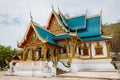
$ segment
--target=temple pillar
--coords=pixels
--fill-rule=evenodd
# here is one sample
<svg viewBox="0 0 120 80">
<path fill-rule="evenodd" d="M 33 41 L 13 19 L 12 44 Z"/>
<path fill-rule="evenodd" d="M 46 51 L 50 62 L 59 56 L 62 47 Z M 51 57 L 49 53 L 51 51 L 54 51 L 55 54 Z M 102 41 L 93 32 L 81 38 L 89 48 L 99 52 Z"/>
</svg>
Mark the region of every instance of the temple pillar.
<svg viewBox="0 0 120 80">
<path fill-rule="evenodd" d="M 33 61 L 35 57 L 35 50 L 32 49 L 32 55 L 31 53 L 32 58 L 31 56 L 32 59 L 31 60 Z"/>
<path fill-rule="evenodd" d="M 47 44 L 43 44 L 43 60 L 46 61 L 46 60 L 47 54 L 46 56 L 47 52 Z"/>
<path fill-rule="evenodd" d="M 75 57 L 75 47 L 73 43 L 72 44 L 72 56 Z"/>
<path fill-rule="evenodd" d="M 90 49 L 90 58 L 92 58 L 92 50 L 91 43 L 89 43 Z"/>
<path fill-rule="evenodd" d="M 110 45 L 108 41 L 105 41 L 106 45 L 107 53 L 107 57 L 110 57 Z"/>
<path fill-rule="evenodd" d="M 22 61 L 25 61 L 26 55 L 26 48 L 24 46 L 23 50 Z"/>
<path fill-rule="evenodd" d="M 69 53 L 69 45 L 68 47 L 69 40 L 65 39 L 66 45 L 66 56 L 68 59 L 69 55 L 68 57 Z"/>
<path fill-rule="evenodd" d="M 56 47 L 52 46 L 51 57 L 51 61 L 54 61 L 54 52 L 55 48 Z"/>
<path fill-rule="evenodd" d="M 57 48 L 57 62 L 59 59 L 59 48 Z"/>
<path fill-rule="evenodd" d="M 78 41 L 74 38 L 71 38 L 72 44 L 72 56 L 75 57 L 75 51 L 76 47 L 75 49 L 77 42 Z"/>
<path fill-rule="evenodd" d="M 28 55 L 27 59 L 28 61 L 32 61 L 33 51 L 33 49 L 31 48 L 29 49 L 27 55 L 28 53 L 27 57 Z"/>
</svg>

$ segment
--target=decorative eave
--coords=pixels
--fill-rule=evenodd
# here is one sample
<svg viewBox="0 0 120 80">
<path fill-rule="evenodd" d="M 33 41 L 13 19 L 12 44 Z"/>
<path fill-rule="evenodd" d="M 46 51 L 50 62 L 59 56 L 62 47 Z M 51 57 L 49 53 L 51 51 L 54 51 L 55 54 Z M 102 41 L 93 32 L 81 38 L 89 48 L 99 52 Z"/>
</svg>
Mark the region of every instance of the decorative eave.
<svg viewBox="0 0 120 80">
<path fill-rule="evenodd" d="M 47 27 L 49 27 L 49 24 L 52 16 L 53 14 L 56 18 L 59 24 L 61 25 L 57 17 L 57 15 L 55 11 L 53 9 L 52 11 L 49 18 L 47 23 Z"/>
<path fill-rule="evenodd" d="M 17 42 L 17 46 L 21 48 L 22 48 L 22 42 L 23 44 L 26 40 L 26 35 L 27 35 L 32 23 L 32 21 L 30 21 L 30 22 L 24 35 L 24 36 L 20 42 Z"/>
<path fill-rule="evenodd" d="M 112 40 L 112 37 L 108 36 L 101 36 L 110 40 Z"/>
<path fill-rule="evenodd" d="M 60 9 L 58 12 L 60 15 L 64 24 L 66 25 L 64 26 L 68 26 L 68 25 L 63 18 L 63 16 L 66 17 L 61 13 Z"/>
<path fill-rule="evenodd" d="M 32 22 L 31 20 L 25 34 L 24 35 L 23 40 L 22 38 L 21 42 L 17 42 L 17 46 L 21 48 L 23 47 L 23 45 L 27 40 L 27 36 L 29 32 L 29 31 L 32 27 L 35 32 L 37 36 L 42 42 L 46 42 L 47 41 L 43 40 L 36 30 L 34 26 L 33 20 Z"/>
</svg>

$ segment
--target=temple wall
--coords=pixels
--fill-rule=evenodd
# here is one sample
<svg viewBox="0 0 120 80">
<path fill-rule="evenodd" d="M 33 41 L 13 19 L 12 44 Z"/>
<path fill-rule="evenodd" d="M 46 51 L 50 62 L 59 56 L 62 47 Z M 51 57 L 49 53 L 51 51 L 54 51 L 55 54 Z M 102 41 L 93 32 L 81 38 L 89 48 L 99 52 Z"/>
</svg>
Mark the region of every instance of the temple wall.
<svg viewBox="0 0 120 80">
<path fill-rule="evenodd" d="M 99 41 L 100 44 L 103 48 L 103 54 L 99 55 L 96 55 L 95 48 L 95 47 L 97 43 L 97 41 L 93 42 L 91 42 L 91 49 L 92 56 L 91 57 L 94 58 L 98 58 L 107 57 L 107 46 L 105 42 L 106 41 Z M 85 56 L 83 56 L 83 49 L 81 49 L 81 56 L 79 57 L 84 58 L 90 58 L 90 45 L 89 44 L 90 42 L 87 42 L 86 44 L 88 48 L 89 54 L 89 55 Z M 82 42 L 81 47 L 83 47 L 84 46 Z"/>
<path fill-rule="evenodd" d="M 111 63 L 111 59 L 96 59 L 84 60 L 76 59 L 72 59 L 70 70 L 72 72 L 77 72 L 83 70 L 93 70 L 106 71 L 114 71 L 115 69 L 113 65 Z M 65 63 L 63 64 L 67 64 L 67 62 L 69 60 L 66 59 L 60 60 Z"/>
</svg>

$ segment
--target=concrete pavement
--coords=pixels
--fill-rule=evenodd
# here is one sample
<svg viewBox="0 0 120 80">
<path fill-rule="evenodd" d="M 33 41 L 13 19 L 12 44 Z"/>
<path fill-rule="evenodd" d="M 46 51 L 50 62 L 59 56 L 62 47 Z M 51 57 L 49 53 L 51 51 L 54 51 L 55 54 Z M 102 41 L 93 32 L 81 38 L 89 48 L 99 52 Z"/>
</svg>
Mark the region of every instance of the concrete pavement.
<svg viewBox="0 0 120 80">
<path fill-rule="evenodd" d="M 16 76 L 7 76 L 3 75 L 5 74 L 5 71 L 0 71 L 0 80 L 116 80 L 120 79 L 120 78 L 117 72 L 103 72 L 97 71 L 91 72 L 93 71 L 86 72 L 88 71 L 83 71 L 75 73 L 66 73 L 55 76 L 57 77 L 47 78 L 34 77 L 30 77 Z"/>
</svg>

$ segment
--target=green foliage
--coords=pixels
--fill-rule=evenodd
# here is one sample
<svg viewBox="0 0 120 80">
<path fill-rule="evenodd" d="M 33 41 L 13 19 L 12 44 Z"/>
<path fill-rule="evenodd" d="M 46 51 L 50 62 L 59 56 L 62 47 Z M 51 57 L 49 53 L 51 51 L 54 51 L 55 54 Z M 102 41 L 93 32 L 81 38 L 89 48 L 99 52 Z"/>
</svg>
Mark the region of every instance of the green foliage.
<svg viewBox="0 0 120 80">
<path fill-rule="evenodd" d="M 14 49 L 13 49 L 9 46 L 5 47 L 7 46 L 0 45 L 0 65 L 1 69 L 6 68 L 4 67 L 8 66 L 9 62 L 10 62 L 14 55 L 22 55 L 22 50 Z"/>
</svg>

